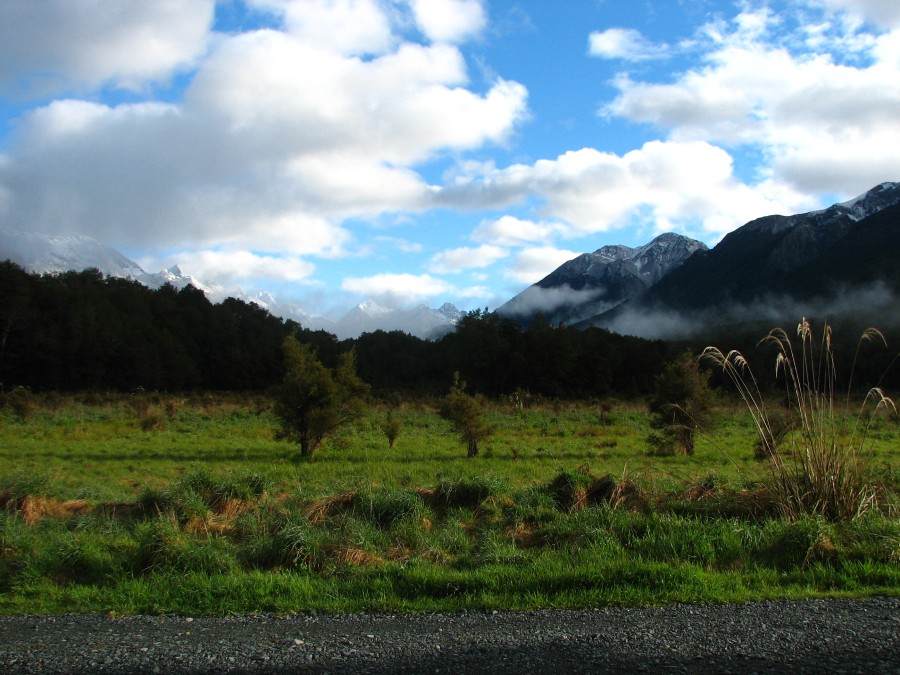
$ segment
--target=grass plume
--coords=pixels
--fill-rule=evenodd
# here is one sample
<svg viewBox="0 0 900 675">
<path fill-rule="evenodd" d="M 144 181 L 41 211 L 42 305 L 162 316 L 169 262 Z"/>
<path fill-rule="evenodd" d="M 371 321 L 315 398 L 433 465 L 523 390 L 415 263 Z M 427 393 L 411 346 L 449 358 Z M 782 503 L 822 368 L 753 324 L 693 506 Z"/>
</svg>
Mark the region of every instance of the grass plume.
<svg viewBox="0 0 900 675">
<path fill-rule="evenodd" d="M 782 328 L 775 328 L 759 343 L 776 347 L 775 375 L 783 374 L 793 427 L 792 432 L 785 434 L 782 426 L 767 407 L 757 381 L 744 356 L 736 350 L 724 353 L 715 347 L 706 347 L 702 356 L 718 365 L 733 383 L 750 412 L 759 437 L 760 454 L 769 458 L 770 486 L 785 516 L 795 519 L 803 515 L 820 515 L 834 521 L 856 518 L 877 504 L 878 490 L 870 483 L 863 453 L 870 424 L 880 410 L 896 410 L 894 402 L 877 386 L 869 390 L 850 428 L 846 429 L 837 410 L 836 370 L 832 345 L 832 328 L 825 324 L 820 342 L 815 340 L 811 324 L 804 318 L 797 327 L 798 348 Z M 867 329 L 859 342 L 885 337 L 875 329 Z"/>
</svg>

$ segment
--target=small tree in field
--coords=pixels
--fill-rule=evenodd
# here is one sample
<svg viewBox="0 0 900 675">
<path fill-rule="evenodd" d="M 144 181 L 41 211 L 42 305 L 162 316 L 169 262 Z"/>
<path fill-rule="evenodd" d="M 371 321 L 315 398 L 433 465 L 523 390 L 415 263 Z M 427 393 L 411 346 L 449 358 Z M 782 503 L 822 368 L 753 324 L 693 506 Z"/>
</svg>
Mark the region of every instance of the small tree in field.
<svg viewBox="0 0 900 675">
<path fill-rule="evenodd" d="M 439 412 L 441 416 L 451 422 L 455 430 L 467 445 L 467 456 L 471 458 L 477 456 L 479 451 L 479 443 L 492 433 L 492 427 L 486 422 L 483 402 L 481 398 L 472 396 L 464 392 L 466 383 L 460 380 L 459 373 L 454 373 L 454 383 L 446 397 L 442 400 Z"/>
<path fill-rule="evenodd" d="M 385 420 L 381 423 L 381 428 L 387 439 L 388 440 L 389 448 L 393 449 L 394 448 L 402 430 L 402 421 L 394 415 L 393 411 L 388 411 Z"/>
<path fill-rule="evenodd" d="M 650 427 L 655 430 L 648 438 L 652 453 L 661 454 L 673 454 L 678 451 L 690 455 L 694 453 L 695 435 L 697 429 L 708 422 L 713 401 L 713 395 L 708 384 L 710 375 L 699 369 L 697 361 L 686 351 L 666 367 L 656 380 L 654 394 L 649 403 Z"/>
<path fill-rule="evenodd" d="M 363 399 L 369 388 L 356 374 L 355 355 L 352 351 L 341 355 L 337 366 L 333 371 L 323 365 L 310 345 L 300 343 L 293 337 L 287 337 L 283 344 L 285 368 L 284 378 L 274 391 L 275 404 L 274 411 L 280 423 L 279 437 L 299 443 L 302 458 L 310 458 L 328 435 L 358 418 L 363 411 Z"/>
</svg>

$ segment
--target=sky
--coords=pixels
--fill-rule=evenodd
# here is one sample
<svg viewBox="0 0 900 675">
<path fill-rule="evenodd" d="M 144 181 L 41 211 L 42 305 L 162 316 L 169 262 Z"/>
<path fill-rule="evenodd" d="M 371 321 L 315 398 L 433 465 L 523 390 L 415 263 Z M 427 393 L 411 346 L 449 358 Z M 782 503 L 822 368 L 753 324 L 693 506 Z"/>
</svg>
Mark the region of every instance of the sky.
<svg viewBox="0 0 900 675">
<path fill-rule="evenodd" d="M 116 248 L 150 272 L 176 265 L 208 286 L 270 292 L 312 314 L 339 314 L 365 299 L 393 307 L 452 302 L 462 309 L 495 308 L 572 257 L 610 244 L 643 245 L 662 232 L 674 231 L 713 245 L 727 233 L 758 216 L 809 211 L 851 198 L 882 182 L 900 180 L 900 1 L 884 0 L 367 0 L 1 0 L 0 5 L 0 228 L 58 235 L 88 235 Z"/>
</svg>

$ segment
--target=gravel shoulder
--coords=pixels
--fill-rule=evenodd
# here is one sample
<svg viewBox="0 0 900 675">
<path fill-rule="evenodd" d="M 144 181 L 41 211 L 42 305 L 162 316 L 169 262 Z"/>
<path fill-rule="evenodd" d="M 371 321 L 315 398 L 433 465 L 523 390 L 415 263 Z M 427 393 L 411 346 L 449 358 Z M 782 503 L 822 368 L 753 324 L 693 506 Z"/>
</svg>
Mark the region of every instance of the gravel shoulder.
<svg viewBox="0 0 900 675">
<path fill-rule="evenodd" d="M 295 672 L 412 673 L 432 672 L 555 673 L 619 672 L 774 673 L 900 673 L 900 598 L 873 598 L 862 600 L 773 601 L 726 605 L 673 605 L 657 608 L 601 608 L 592 610 L 398 615 L 381 614 L 202 617 L 162 616 L 107 617 L 103 615 L 19 616 L 0 617 L 0 671 L 15 673 L 282 673 Z"/>
</svg>

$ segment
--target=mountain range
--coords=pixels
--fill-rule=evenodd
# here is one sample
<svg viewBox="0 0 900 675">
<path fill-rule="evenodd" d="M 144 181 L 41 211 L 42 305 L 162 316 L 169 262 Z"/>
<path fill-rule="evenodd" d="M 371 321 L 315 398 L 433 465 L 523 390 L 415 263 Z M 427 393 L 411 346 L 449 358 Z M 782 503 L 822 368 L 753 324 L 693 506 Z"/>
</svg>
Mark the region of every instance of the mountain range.
<svg viewBox="0 0 900 675">
<path fill-rule="evenodd" d="M 137 263 L 129 259 L 118 251 L 88 236 L 58 236 L 0 229 L 0 259 L 9 259 L 31 273 L 58 273 L 95 268 L 107 276 L 132 279 L 153 289 L 169 284 L 178 289 L 191 285 L 204 292 L 212 302 L 219 302 L 230 297 L 257 304 L 274 315 L 293 320 L 312 330 L 326 330 L 341 339 L 354 338 L 365 332 L 398 330 L 425 339 L 433 339 L 453 330 L 462 313 L 449 302 L 436 309 L 421 305 L 408 309 L 393 309 L 380 306 L 371 301 L 362 302 L 337 320 L 307 314 L 294 304 L 280 302 L 269 292 L 249 293 L 238 287 L 227 288 L 208 286 L 200 280 L 185 274 L 176 266 L 154 273 L 148 273 Z"/>
<path fill-rule="evenodd" d="M 750 322 L 799 320 L 802 315 L 830 319 L 843 314 L 873 320 L 882 326 L 900 324 L 900 313 L 894 300 L 900 290 L 900 183 L 883 183 L 854 199 L 822 210 L 789 216 L 774 215 L 756 219 L 728 234 L 712 249 L 679 235 L 665 233 L 642 248 L 607 247 L 568 262 L 497 310 L 526 324 L 540 310 L 549 321 L 584 328 L 597 325 L 624 334 L 664 338 L 683 337 L 712 328 Z"/>
<path fill-rule="evenodd" d="M 605 328 L 619 333 L 654 338 L 680 338 L 715 327 L 754 322 L 786 322 L 809 316 L 831 319 L 841 314 L 873 319 L 875 325 L 900 327 L 900 316 L 895 299 L 900 293 L 900 183 L 883 183 L 854 199 L 819 211 L 787 216 L 774 215 L 756 219 L 728 234 L 712 250 L 699 241 L 673 233 L 662 234 L 640 248 L 612 244 L 570 260 L 498 308 L 497 313 L 527 327 L 539 314 L 552 325 Z M 439 308 L 390 309 L 366 300 L 336 321 L 307 315 L 298 306 L 280 302 L 268 292 L 250 294 L 239 288 L 211 288 L 175 267 L 150 274 L 114 249 L 86 236 L 56 236 L 0 230 L 0 259 L 11 259 L 29 272 L 47 273 L 96 268 L 108 276 L 131 278 L 154 289 L 168 283 L 179 289 L 190 284 L 205 292 L 212 302 L 231 297 L 258 304 L 277 316 L 295 320 L 306 328 L 327 330 L 342 340 L 377 330 L 397 330 L 430 340 L 452 331 L 462 312 L 448 302 Z"/>
<path fill-rule="evenodd" d="M 496 310 L 500 315 L 527 324 L 539 313 L 552 325 L 572 325 L 601 315 L 626 301 L 643 293 L 681 265 L 696 252 L 708 250 L 704 243 L 677 234 L 666 232 L 645 245 L 637 248 L 620 245 L 605 246 L 592 253 L 585 253 L 565 263 L 549 275 L 513 298 Z"/>
</svg>

